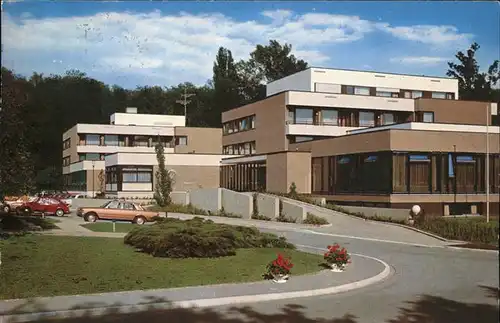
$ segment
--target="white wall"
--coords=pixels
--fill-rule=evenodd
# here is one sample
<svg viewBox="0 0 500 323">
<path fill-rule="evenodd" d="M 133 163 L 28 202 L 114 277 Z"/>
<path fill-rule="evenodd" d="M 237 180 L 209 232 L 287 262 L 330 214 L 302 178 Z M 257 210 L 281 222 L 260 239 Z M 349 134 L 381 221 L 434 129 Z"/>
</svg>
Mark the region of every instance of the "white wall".
<svg viewBox="0 0 500 323">
<path fill-rule="evenodd" d="M 155 126 L 153 125 L 162 126 L 170 126 L 168 127 L 180 126 L 185 127 L 185 116 L 173 115 L 167 115 L 145 114 L 121 113 L 116 113 L 111 115 L 110 122 L 114 122 L 115 125 L 136 125 Z"/>
<path fill-rule="evenodd" d="M 347 127 L 324 125 L 317 125 L 295 124 L 287 124 L 286 127 L 286 135 L 313 136 L 339 136 L 346 135 L 348 131 L 360 129 L 364 129 L 366 127 Z"/>
<path fill-rule="evenodd" d="M 270 96 L 274 94 L 289 90 L 304 91 L 311 91 L 311 69 L 306 69 L 306 70 L 296 73 L 284 78 L 271 82 L 266 85 L 266 96 Z"/>
<path fill-rule="evenodd" d="M 165 154 L 165 161 L 166 165 L 195 166 L 219 166 L 223 157 L 233 157 L 230 155 L 208 154 Z M 152 153 L 148 154 L 120 153 L 105 156 L 106 166 L 121 165 L 157 165 L 157 161 L 156 154 Z"/>
<path fill-rule="evenodd" d="M 122 183 L 122 191 L 146 191 L 151 192 L 152 190 L 152 183 Z"/>
<path fill-rule="evenodd" d="M 103 153 L 107 154 L 116 153 L 155 153 L 155 147 L 134 147 L 112 146 L 92 146 L 90 145 L 82 146 L 78 145 L 77 148 L 77 153 Z M 173 148 L 164 148 L 165 153 L 174 153 L 175 149 Z"/>
<path fill-rule="evenodd" d="M 68 165 L 70 166 L 63 167 L 63 174 L 66 174 L 84 170 L 93 170 L 91 169 L 97 170 L 101 170 L 105 169 L 105 161 L 104 161 L 98 160 L 100 161 L 94 161 L 94 167 L 92 167 L 92 161 L 82 161 L 75 163 Z"/>
<path fill-rule="evenodd" d="M 368 128 L 349 131 L 349 133 L 353 134 L 358 133 L 363 133 L 375 131 L 379 131 L 385 129 L 394 129 L 417 130 L 434 131 L 457 132 L 486 133 L 486 126 L 472 125 L 451 124 L 435 123 L 426 123 L 411 122 L 407 123 L 383 126 L 372 128 Z M 489 126 L 488 129 L 489 133 L 494 134 L 500 134 L 500 127 L 496 126 Z"/>
<path fill-rule="evenodd" d="M 146 135 L 155 136 L 159 135 L 164 136 L 174 136 L 174 126 L 140 126 L 118 125 L 96 124 L 77 124 L 77 132 L 80 134 L 107 134 L 130 135 Z"/>
<path fill-rule="evenodd" d="M 312 68 L 311 84 L 310 87 L 312 92 L 314 89 L 314 83 L 328 83 L 348 85 L 353 85 L 402 89 L 442 92 L 448 92 L 455 93 L 455 98 L 458 98 L 458 80 L 445 78 L 390 74 L 384 73 L 356 71 L 328 69 Z"/>
<path fill-rule="evenodd" d="M 308 106 L 325 107 L 337 107 L 359 109 L 381 110 L 388 111 L 399 111 L 414 112 L 414 99 L 396 98 L 392 98 L 369 96 L 354 95 L 334 94 L 317 93 L 313 92 L 297 92 L 291 91 L 286 93 L 286 104 L 289 105 Z"/>
</svg>

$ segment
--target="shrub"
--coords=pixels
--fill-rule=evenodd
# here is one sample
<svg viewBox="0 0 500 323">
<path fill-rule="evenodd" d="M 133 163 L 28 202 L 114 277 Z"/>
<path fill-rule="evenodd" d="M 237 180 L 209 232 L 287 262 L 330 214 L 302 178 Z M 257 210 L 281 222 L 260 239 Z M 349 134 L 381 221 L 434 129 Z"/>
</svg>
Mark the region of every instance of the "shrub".
<svg viewBox="0 0 500 323">
<path fill-rule="evenodd" d="M 252 214 L 252 218 L 259 217 L 258 202 L 258 193 L 254 192 L 252 195 L 253 207 Z"/>
<path fill-rule="evenodd" d="M 0 231 L 26 231 L 24 232 L 32 231 L 37 231 L 55 229 L 59 228 L 54 224 L 54 221 L 40 217 L 35 216 L 31 217 L 23 216 L 25 217 L 20 217 L 13 215 L 0 216 Z"/>
<path fill-rule="evenodd" d="M 298 194 L 296 188 L 297 190 L 295 182 L 292 182 L 289 188 L 288 196 L 293 199 L 297 199 L 298 198 Z"/>
<path fill-rule="evenodd" d="M 321 225 L 325 225 L 329 223 L 325 218 L 315 215 L 309 212 L 307 212 L 307 218 L 302 222 L 306 224 Z"/>
<path fill-rule="evenodd" d="M 252 219 L 259 220 L 267 221 L 271 221 L 272 219 L 269 217 L 267 217 L 263 215 L 257 214 L 259 215 L 252 215 Z"/>
<path fill-rule="evenodd" d="M 170 204 L 163 207 L 155 206 L 152 207 L 151 210 L 175 213 L 181 213 L 197 215 L 208 215 L 208 212 L 202 209 L 197 208 L 195 207 L 191 204 L 186 205 L 170 203 Z"/>
<path fill-rule="evenodd" d="M 433 218 L 429 217 L 425 218 L 425 217 L 415 222 L 415 227 L 427 231 L 434 233 L 446 239 L 467 241 L 471 242 L 492 243 L 498 242 L 499 225 L 498 221 L 494 221 L 486 223 L 484 217 L 470 218 L 449 218 L 439 217 Z"/>
<path fill-rule="evenodd" d="M 214 213 L 208 212 L 208 215 L 224 217 L 233 218 L 242 218 L 242 216 L 237 214 L 225 211 L 224 207 L 222 207 L 218 212 Z"/>
<path fill-rule="evenodd" d="M 287 242 L 285 238 L 268 233 L 261 233 L 256 228 L 219 224 L 197 217 L 190 220 L 182 220 L 171 218 L 164 218 L 152 225 L 136 227 L 125 236 L 124 243 L 134 247 L 139 250 L 157 257 L 183 258 L 192 257 L 217 257 L 234 255 L 237 248 L 282 248 L 295 249 L 294 245 Z"/>
</svg>

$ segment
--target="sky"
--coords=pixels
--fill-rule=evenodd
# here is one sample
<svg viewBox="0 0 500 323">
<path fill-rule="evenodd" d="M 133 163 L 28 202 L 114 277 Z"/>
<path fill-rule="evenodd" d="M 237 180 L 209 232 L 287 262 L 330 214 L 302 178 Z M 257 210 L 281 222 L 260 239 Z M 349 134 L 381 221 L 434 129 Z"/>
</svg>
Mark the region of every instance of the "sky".
<svg viewBox="0 0 500 323">
<path fill-rule="evenodd" d="M 466 50 L 472 42 L 477 42 L 481 47 L 476 55 L 483 71 L 500 55 L 500 4 L 495 2 L 439 2 L 373 1 L 333 2 L 295 1 L 291 2 L 185 1 L 160 2 L 156 1 L 72 1 L 8 0 L 2 2 L 2 65 L 22 75 L 30 75 L 34 72 L 49 74 L 62 74 L 71 69 L 77 69 L 108 84 L 114 84 L 129 88 L 140 86 L 173 86 L 186 81 L 201 85 L 212 77 L 213 60 L 220 45 L 230 49 L 236 60 L 246 59 L 257 44 L 267 44 L 271 38 L 292 45 L 294 55 L 307 61 L 310 66 L 438 76 L 445 76 L 448 61 L 453 60 L 457 50 Z"/>
</svg>

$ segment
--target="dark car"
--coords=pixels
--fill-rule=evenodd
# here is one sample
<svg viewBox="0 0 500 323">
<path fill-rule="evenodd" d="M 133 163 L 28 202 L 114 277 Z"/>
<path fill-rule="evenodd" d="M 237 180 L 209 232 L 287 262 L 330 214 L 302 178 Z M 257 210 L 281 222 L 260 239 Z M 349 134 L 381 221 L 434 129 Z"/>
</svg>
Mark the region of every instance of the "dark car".
<svg viewBox="0 0 500 323">
<path fill-rule="evenodd" d="M 31 215 L 35 213 L 49 214 L 53 214 L 57 216 L 62 216 L 70 213 L 69 206 L 65 203 L 57 199 L 44 197 L 40 197 L 25 203 L 19 208 L 21 214 L 27 215 Z"/>
</svg>

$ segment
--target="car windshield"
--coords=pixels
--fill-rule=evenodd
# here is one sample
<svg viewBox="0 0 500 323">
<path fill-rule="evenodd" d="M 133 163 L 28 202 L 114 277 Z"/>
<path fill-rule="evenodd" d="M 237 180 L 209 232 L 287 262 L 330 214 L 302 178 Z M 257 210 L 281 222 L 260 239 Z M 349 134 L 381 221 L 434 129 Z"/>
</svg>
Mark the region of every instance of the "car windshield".
<svg viewBox="0 0 500 323">
<path fill-rule="evenodd" d="M 109 201 L 105 203 L 100 207 L 102 208 L 106 208 L 109 203 L 113 202 L 114 201 Z"/>
</svg>

